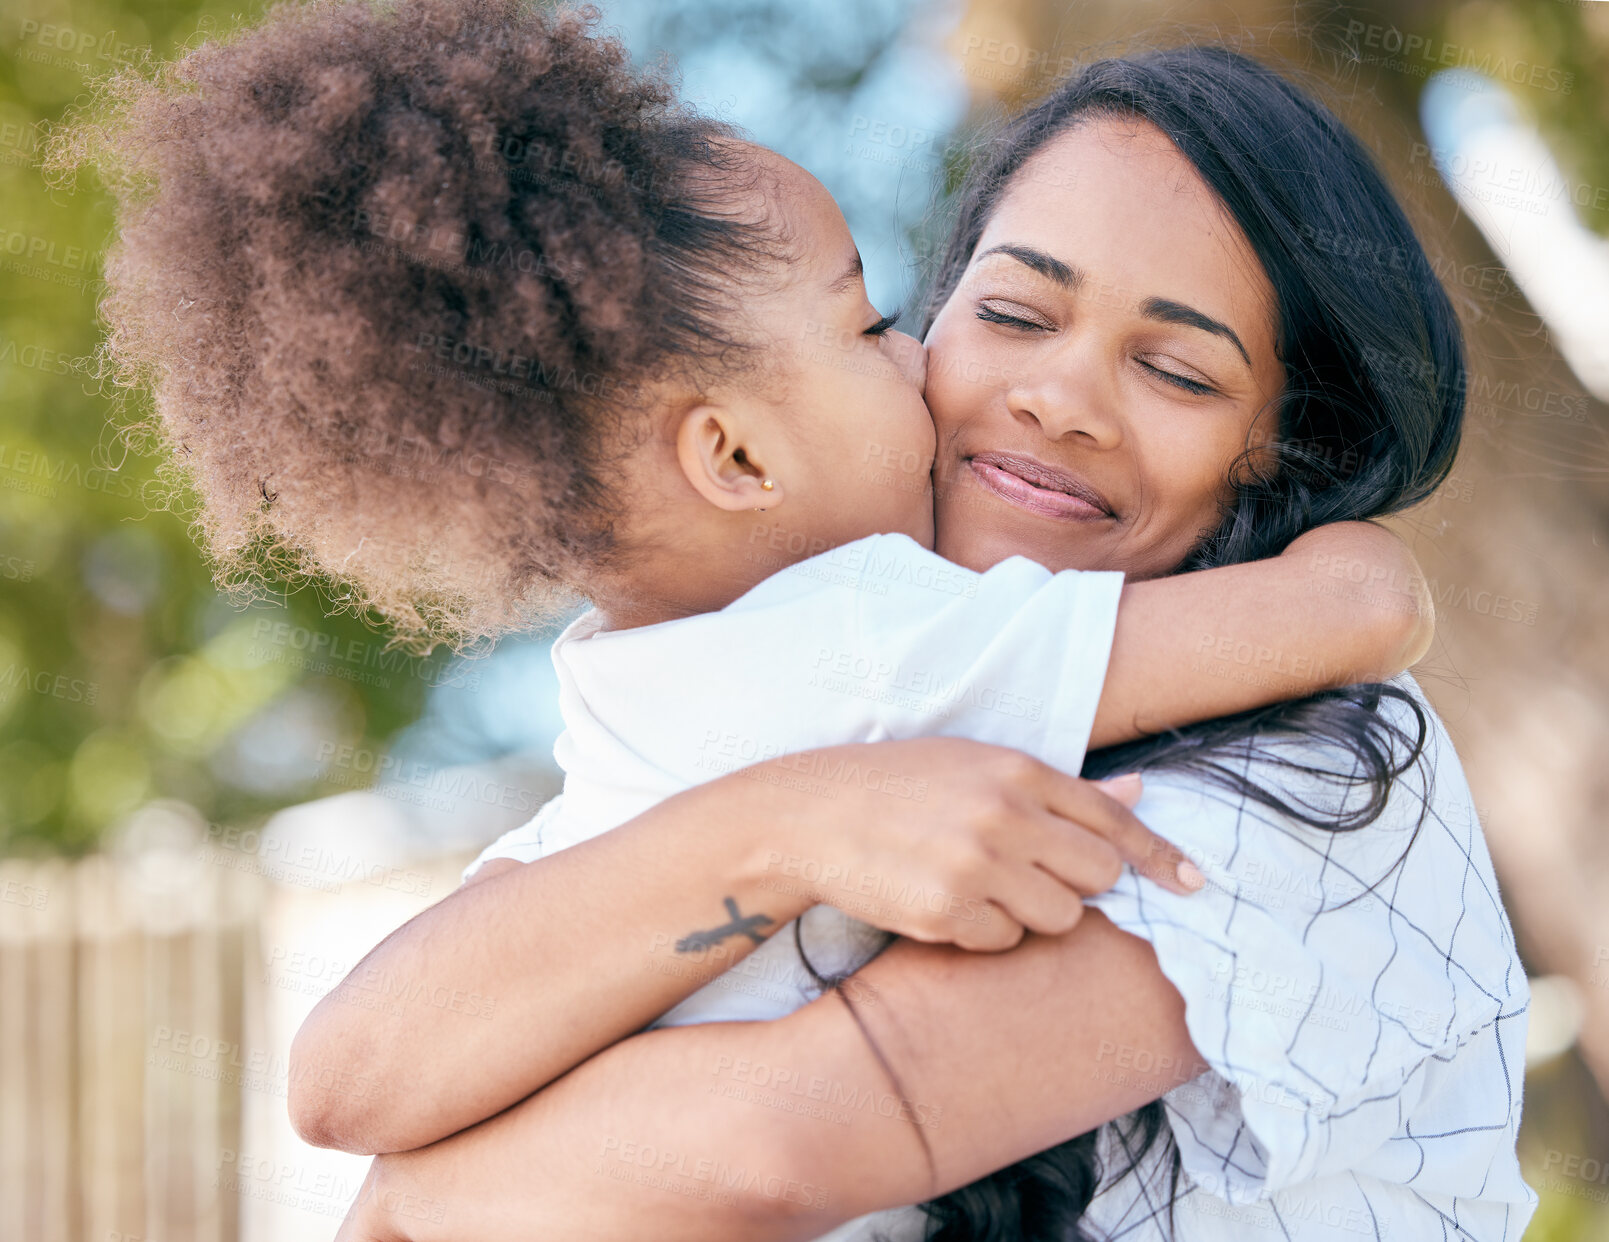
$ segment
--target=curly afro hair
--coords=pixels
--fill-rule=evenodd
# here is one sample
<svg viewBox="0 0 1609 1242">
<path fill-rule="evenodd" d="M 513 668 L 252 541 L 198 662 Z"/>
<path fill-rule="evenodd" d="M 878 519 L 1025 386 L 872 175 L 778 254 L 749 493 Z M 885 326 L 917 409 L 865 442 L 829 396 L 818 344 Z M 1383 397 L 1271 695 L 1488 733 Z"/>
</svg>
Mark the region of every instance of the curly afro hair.
<svg viewBox="0 0 1609 1242">
<path fill-rule="evenodd" d="M 708 376 L 753 362 L 731 298 L 732 281 L 782 258 L 774 227 L 731 210 L 734 188 L 756 173 L 730 129 L 679 107 L 663 74 L 635 71 L 620 43 L 595 35 L 596 12 L 542 11 L 518 0 L 321 0 L 278 8 L 229 40 L 203 44 L 153 73 L 124 72 L 56 143 L 55 168 L 93 164 L 117 200 L 117 228 L 107 260 L 106 355 L 116 381 L 154 394 L 154 429 L 197 499 L 195 522 L 226 586 L 297 575 L 335 583 L 337 598 L 389 624 L 408 646 L 466 642 L 549 620 L 620 554 L 608 466 L 645 427 L 644 386 L 670 373 Z"/>
</svg>

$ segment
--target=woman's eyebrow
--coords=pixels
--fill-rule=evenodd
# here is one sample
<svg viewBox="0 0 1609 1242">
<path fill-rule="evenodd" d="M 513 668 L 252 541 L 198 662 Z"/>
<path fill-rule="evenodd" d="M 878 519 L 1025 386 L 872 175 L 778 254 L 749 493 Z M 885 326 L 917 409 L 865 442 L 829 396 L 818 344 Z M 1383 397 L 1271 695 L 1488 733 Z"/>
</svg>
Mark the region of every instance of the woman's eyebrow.
<svg viewBox="0 0 1609 1242">
<path fill-rule="evenodd" d="M 1227 325 L 1183 304 L 1168 299 L 1154 297 L 1144 300 L 1139 309 L 1142 316 L 1153 320 L 1197 328 L 1225 338 L 1235 346 L 1250 368 L 1252 364 L 1248 353 L 1237 334 Z"/>
<path fill-rule="evenodd" d="M 1083 282 L 1085 273 L 1043 251 L 1027 246 L 1007 244 L 994 247 L 978 256 L 979 259 L 995 254 L 1002 254 L 1014 259 L 1057 284 L 1069 290 L 1076 290 Z"/>
</svg>

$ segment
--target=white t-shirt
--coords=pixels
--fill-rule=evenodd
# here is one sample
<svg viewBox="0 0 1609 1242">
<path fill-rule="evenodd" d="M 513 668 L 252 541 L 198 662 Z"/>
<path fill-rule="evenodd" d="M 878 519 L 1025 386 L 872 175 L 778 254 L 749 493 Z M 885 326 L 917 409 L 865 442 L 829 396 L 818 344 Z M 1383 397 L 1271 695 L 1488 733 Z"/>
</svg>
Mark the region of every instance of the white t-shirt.
<svg viewBox="0 0 1609 1242">
<path fill-rule="evenodd" d="M 1072 774 L 1080 770 L 1107 668 L 1123 574 L 1049 570 L 1016 556 L 981 574 L 959 567 L 902 535 L 876 535 L 781 569 L 719 612 L 620 631 L 600 631 L 601 615 L 589 610 L 570 624 L 552 644 L 565 728 L 554 754 L 565 775 L 563 792 L 527 824 L 498 839 L 465 872 L 466 878 L 491 857 L 533 861 L 618 826 L 677 792 L 739 768 L 811 748 L 927 736 L 959 736 L 1021 749 Z M 821 993 L 796 948 L 794 923 L 788 923 L 742 961 L 657 1019 L 654 1026 L 782 1017 Z M 826 976 L 862 965 L 884 934 L 832 906 L 815 906 L 799 919 L 809 963 Z M 821 764 L 786 774 L 829 797 L 846 782 L 872 785 L 895 797 L 926 797 L 915 780 L 874 767 Z M 779 883 L 789 883 L 786 861 L 779 866 Z"/>
</svg>

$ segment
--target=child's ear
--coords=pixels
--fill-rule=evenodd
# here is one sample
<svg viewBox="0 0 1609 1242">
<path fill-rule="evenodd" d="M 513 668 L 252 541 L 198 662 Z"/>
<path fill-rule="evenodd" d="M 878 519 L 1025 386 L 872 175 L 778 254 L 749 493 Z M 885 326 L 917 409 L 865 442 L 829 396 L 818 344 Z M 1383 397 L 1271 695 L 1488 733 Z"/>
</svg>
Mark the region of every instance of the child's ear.
<svg viewBox="0 0 1609 1242">
<path fill-rule="evenodd" d="M 710 503 L 729 512 L 763 510 L 781 503 L 783 492 L 781 483 L 769 475 L 751 436 L 745 436 L 742 414 L 725 405 L 700 404 L 683 413 L 677 425 L 676 444 L 678 463 L 691 486 Z"/>
</svg>

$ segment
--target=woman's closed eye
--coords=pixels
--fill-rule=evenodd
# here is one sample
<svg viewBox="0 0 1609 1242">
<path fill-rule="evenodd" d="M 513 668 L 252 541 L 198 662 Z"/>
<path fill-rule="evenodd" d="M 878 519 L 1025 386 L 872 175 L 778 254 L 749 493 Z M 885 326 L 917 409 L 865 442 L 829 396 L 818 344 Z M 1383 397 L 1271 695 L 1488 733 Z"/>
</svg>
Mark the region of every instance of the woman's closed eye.
<svg viewBox="0 0 1609 1242">
<path fill-rule="evenodd" d="M 976 318 L 981 321 L 1000 325 L 1020 330 L 1050 330 L 1053 326 L 1035 313 L 1024 308 L 1012 306 L 1011 310 L 1020 312 L 1015 314 L 984 303 L 979 303 L 975 313 Z"/>
<path fill-rule="evenodd" d="M 1137 359 L 1140 366 L 1150 373 L 1170 384 L 1194 395 L 1214 395 L 1218 391 L 1212 385 L 1142 359 Z"/>
</svg>

